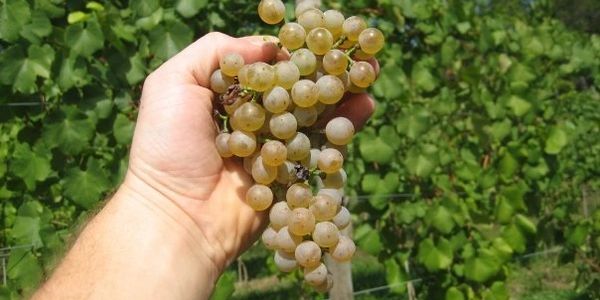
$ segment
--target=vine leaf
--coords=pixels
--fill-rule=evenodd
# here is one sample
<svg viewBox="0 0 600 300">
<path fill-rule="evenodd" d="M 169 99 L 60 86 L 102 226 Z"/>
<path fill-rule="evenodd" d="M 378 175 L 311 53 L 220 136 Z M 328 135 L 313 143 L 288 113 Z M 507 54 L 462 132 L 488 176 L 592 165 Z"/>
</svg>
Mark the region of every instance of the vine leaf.
<svg viewBox="0 0 600 300">
<path fill-rule="evenodd" d="M 107 191 L 111 186 L 107 172 L 101 168 L 100 164 L 96 159 L 90 158 L 88 161 L 86 170 L 82 170 L 76 167 L 68 170 L 64 182 L 64 191 L 65 195 L 78 205 L 88 209 L 92 208 L 100 199 L 103 193 Z"/>
<path fill-rule="evenodd" d="M 12 173 L 23 180 L 29 190 L 33 190 L 36 186 L 36 182 L 42 181 L 49 177 L 52 172 L 51 165 L 50 166 L 51 153 L 43 147 L 36 147 L 32 150 L 29 145 L 25 143 L 16 144 L 13 154 L 13 158 L 10 164 L 10 169 Z"/>
</svg>

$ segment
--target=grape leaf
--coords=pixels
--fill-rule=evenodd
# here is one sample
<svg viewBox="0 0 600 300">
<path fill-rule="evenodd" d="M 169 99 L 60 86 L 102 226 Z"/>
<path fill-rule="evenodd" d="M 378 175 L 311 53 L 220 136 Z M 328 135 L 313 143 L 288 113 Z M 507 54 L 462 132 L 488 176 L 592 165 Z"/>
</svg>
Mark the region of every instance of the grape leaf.
<svg viewBox="0 0 600 300">
<path fill-rule="evenodd" d="M 8 48 L 0 54 L 0 63 L 3 67 L 0 71 L 0 81 L 1 83 L 13 86 L 13 90 L 28 94 L 35 92 L 36 88 L 36 78 L 39 76 L 45 78 L 49 78 L 51 73 L 51 67 L 55 54 L 54 50 L 48 45 L 41 46 L 35 45 L 29 46 L 26 58 L 24 49 L 19 45 Z"/>
<path fill-rule="evenodd" d="M 49 118 L 49 121 L 43 130 L 42 137 L 47 144 L 52 148 L 57 147 L 66 154 L 74 155 L 79 153 L 88 146 L 88 142 L 92 139 L 95 131 L 95 125 L 92 119 L 88 118 L 76 108 L 72 106 L 62 106 L 60 111 Z"/>
<path fill-rule="evenodd" d="M 12 42 L 18 39 L 20 32 L 24 25 L 28 23 L 31 17 L 31 13 L 29 5 L 26 0 L 5 0 L 0 10 L 0 38 L 8 42 Z"/>
<path fill-rule="evenodd" d="M 425 265 L 426 268 L 430 271 L 434 271 L 448 268 L 451 264 L 453 259 L 453 255 L 450 243 L 445 239 L 440 239 L 436 246 L 431 238 L 427 238 L 419 243 L 418 254 L 418 260 Z"/>
<path fill-rule="evenodd" d="M 64 182 L 64 194 L 75 203 L 85 208 L 89 209 L 95 206 L 101 199 L 102 194 L 108 190 L 111 187 L 107 172 L 103 170 L 99 163 L 96 159 L 90 158 L 88 161 L 86 170 L 82 170 L 76 167 L 68 170 Z"/>
<path fill-rule="evenodd" d="M 85 22 L 81 22 L 69 25 L 64 32 L 64 38 L 65 42 L 70 48 L 71 53 L 85 57 L 89 57 L 95 52 L 102 48 L 104 44 L 104 36 L 101 27 L 96 18 L 92 17 Z"/>
<path fill-rule="evenodd" d="M 184 17 L 186 18 L 190 18 L 194 16 L 203 8 L 208 4 L 208 0 L 178 0 L 178 1 L 176 5 L 176 11 Z"/>
<path fill-rule="evenodd" d="M 150 44 L 150 49 L 158 58 L 167 60 L 181 50 L 191 42 L 193 37 L 193 32 L 187 25 L 177 20 L 167 22 L 167 23 L 151 31 L 149 36 Z"/>
<path fill-rule="evenodd" d="M 23 180 L 29 190 L 33 190 L 35 188 L 36 182 L 42 181 L 49 177 L 52 171 L 50 164 L 51 155 L 47 150 L 42 147 L 37 147 L 32 150 L 28 144 L 20 143 L 15 146 L 13 154 L 13 158 L 10 163 L 10 168 L 11 172 Z"/>
</svg>

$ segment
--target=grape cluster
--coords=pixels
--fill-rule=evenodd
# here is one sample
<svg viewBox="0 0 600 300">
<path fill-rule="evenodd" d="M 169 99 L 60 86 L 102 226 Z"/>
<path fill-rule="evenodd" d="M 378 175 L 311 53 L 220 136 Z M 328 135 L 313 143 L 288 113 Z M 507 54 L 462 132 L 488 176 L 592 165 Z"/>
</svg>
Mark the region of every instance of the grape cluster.
<svg viewBox="0 0 600 300">
<path fill-rule="evenodd" d="M 290 58 L 270 64 L 262 62 L 246 64 L 242 56 L 235 53 L 226 53 L 219 62 L 219 67 L 210 78 L 211 89 L 219 95 L 219 109 L 215 114 L 223 121 L 222 130 L 216 137 L 216 148 L 222 157 L 242 157 L 244 169 L 251 175 L 255 183 L 247 192 L 245 198 L 247 204 L 257 211 L 269 210 L 270 225 L 262 235 L 262 241 L 266 247 L 275 251 L 274 262 L 282 272 L 290 272 L 299 267 L 303 270 L 305 281 L 319 291 L 327 291 L 333 286 L 332 278 L 322 260 L 324 252 L 328 252 L 332 259 L 341 262 L 350 261 L 356 249 L 354 241 L 339 232 L 351 223 L 350 212 L 341 203 L 346 177 L 343 166 L 346 145 L 351 141 L 355 131 L 353 123 L 343 116 L 330 119 L 323 128 L 318 126 L 320 118 L 335 109 L 346 93 L 361 93 L 376 80 L 376 72 L 373 66 L 367 61 L 384 47 L 384 36 L 378 29 L 368 28 L 364 19 L 354 16 L 346 18 L 337 10 L 322 11 L 311 2 L 305 2 L 295 8 L 296 22 L 287 22 L 279 30 L 279 43 Z M 262 0 L 258 7 L 259 17 L 268 24 L 282 23 L 286 8 L 281 0 Z M 320 190 L 313 190 L 309 182 L 319 182 Z"/>
</svg>

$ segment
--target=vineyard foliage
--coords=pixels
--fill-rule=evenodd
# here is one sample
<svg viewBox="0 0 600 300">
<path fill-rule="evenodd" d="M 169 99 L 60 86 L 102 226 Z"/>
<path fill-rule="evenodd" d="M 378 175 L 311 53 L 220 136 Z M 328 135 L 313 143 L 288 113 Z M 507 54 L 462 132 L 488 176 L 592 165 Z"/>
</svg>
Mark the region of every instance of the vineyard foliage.
<svg viewBox="0 0 600 300">
<path fill-rule="evenodd" d="M 380 258 L 393 293 L 405 293 L 405 279 L 428 278 L 416 290 L 421 299 L 508 299 L 505 280 L 510 271 L 506 264 L 517 256 L 550 245 L 564 245 L 562 260 L 579 262 L 579 288 L 590 295 L 600 289 L 600 209 L 585 199 L 586 191 L 600 188 L 600 36 L 572 30 L 551 16 L 552 4 L 544 0 L 519 2 L 517 8 L 503 9 L 492 1 L 412 0 L 325 1 L 327 6 L 365 16 L 386 34 L 388 42 L 381 60 L 381 75 L 372 92 L 378 103 L 374 118 L 354 140 L 348 161 L 349 195 L 371 195 L 350 200 L 351 211 L 355 213 L 355 238 L 361 250 Z M 146 75 L 193 40 L 212 30 L 235 35 L 276 34 L 271 27 L 263 26 L 255 13 L 258 1 L 156 0 L 69 1 L 61 0 L 1 0 L 0 13 L 0 247 L 20 246 L 9 253 L 7 269 L 8 285 L 0 287 L 0 299 L 16 299 L 29 293 L 49 273 L 75 232 L 117 187 L 124 173 L 142 84 Z M 231 293 L 230 286 L 217 293 Z M 288 17 L 294 15 L 289 2 Z"/>
</svg>

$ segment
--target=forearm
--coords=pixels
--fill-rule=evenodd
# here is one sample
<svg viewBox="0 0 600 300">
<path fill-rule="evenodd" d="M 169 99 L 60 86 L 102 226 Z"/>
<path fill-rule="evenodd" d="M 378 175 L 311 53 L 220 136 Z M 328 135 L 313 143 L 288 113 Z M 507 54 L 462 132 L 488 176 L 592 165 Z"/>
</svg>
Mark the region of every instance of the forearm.
<svg viewBox="0 0 600 300">
<path fill-rule="evenodd" d="M 210 247 L 203 238 L 196 225 L 176 206 L 169 201 L 163 201 L 161 193 L 141 187 L 140 183 L 135 180 L 128 179 L 102 211 L 90 221 L 53 275 L 35 295 L 33 299 L 71 299 L 94 298 L 127 299 L 207 299 L 219 274 L 218 268 L 207 251 Z"/>
</svg>

